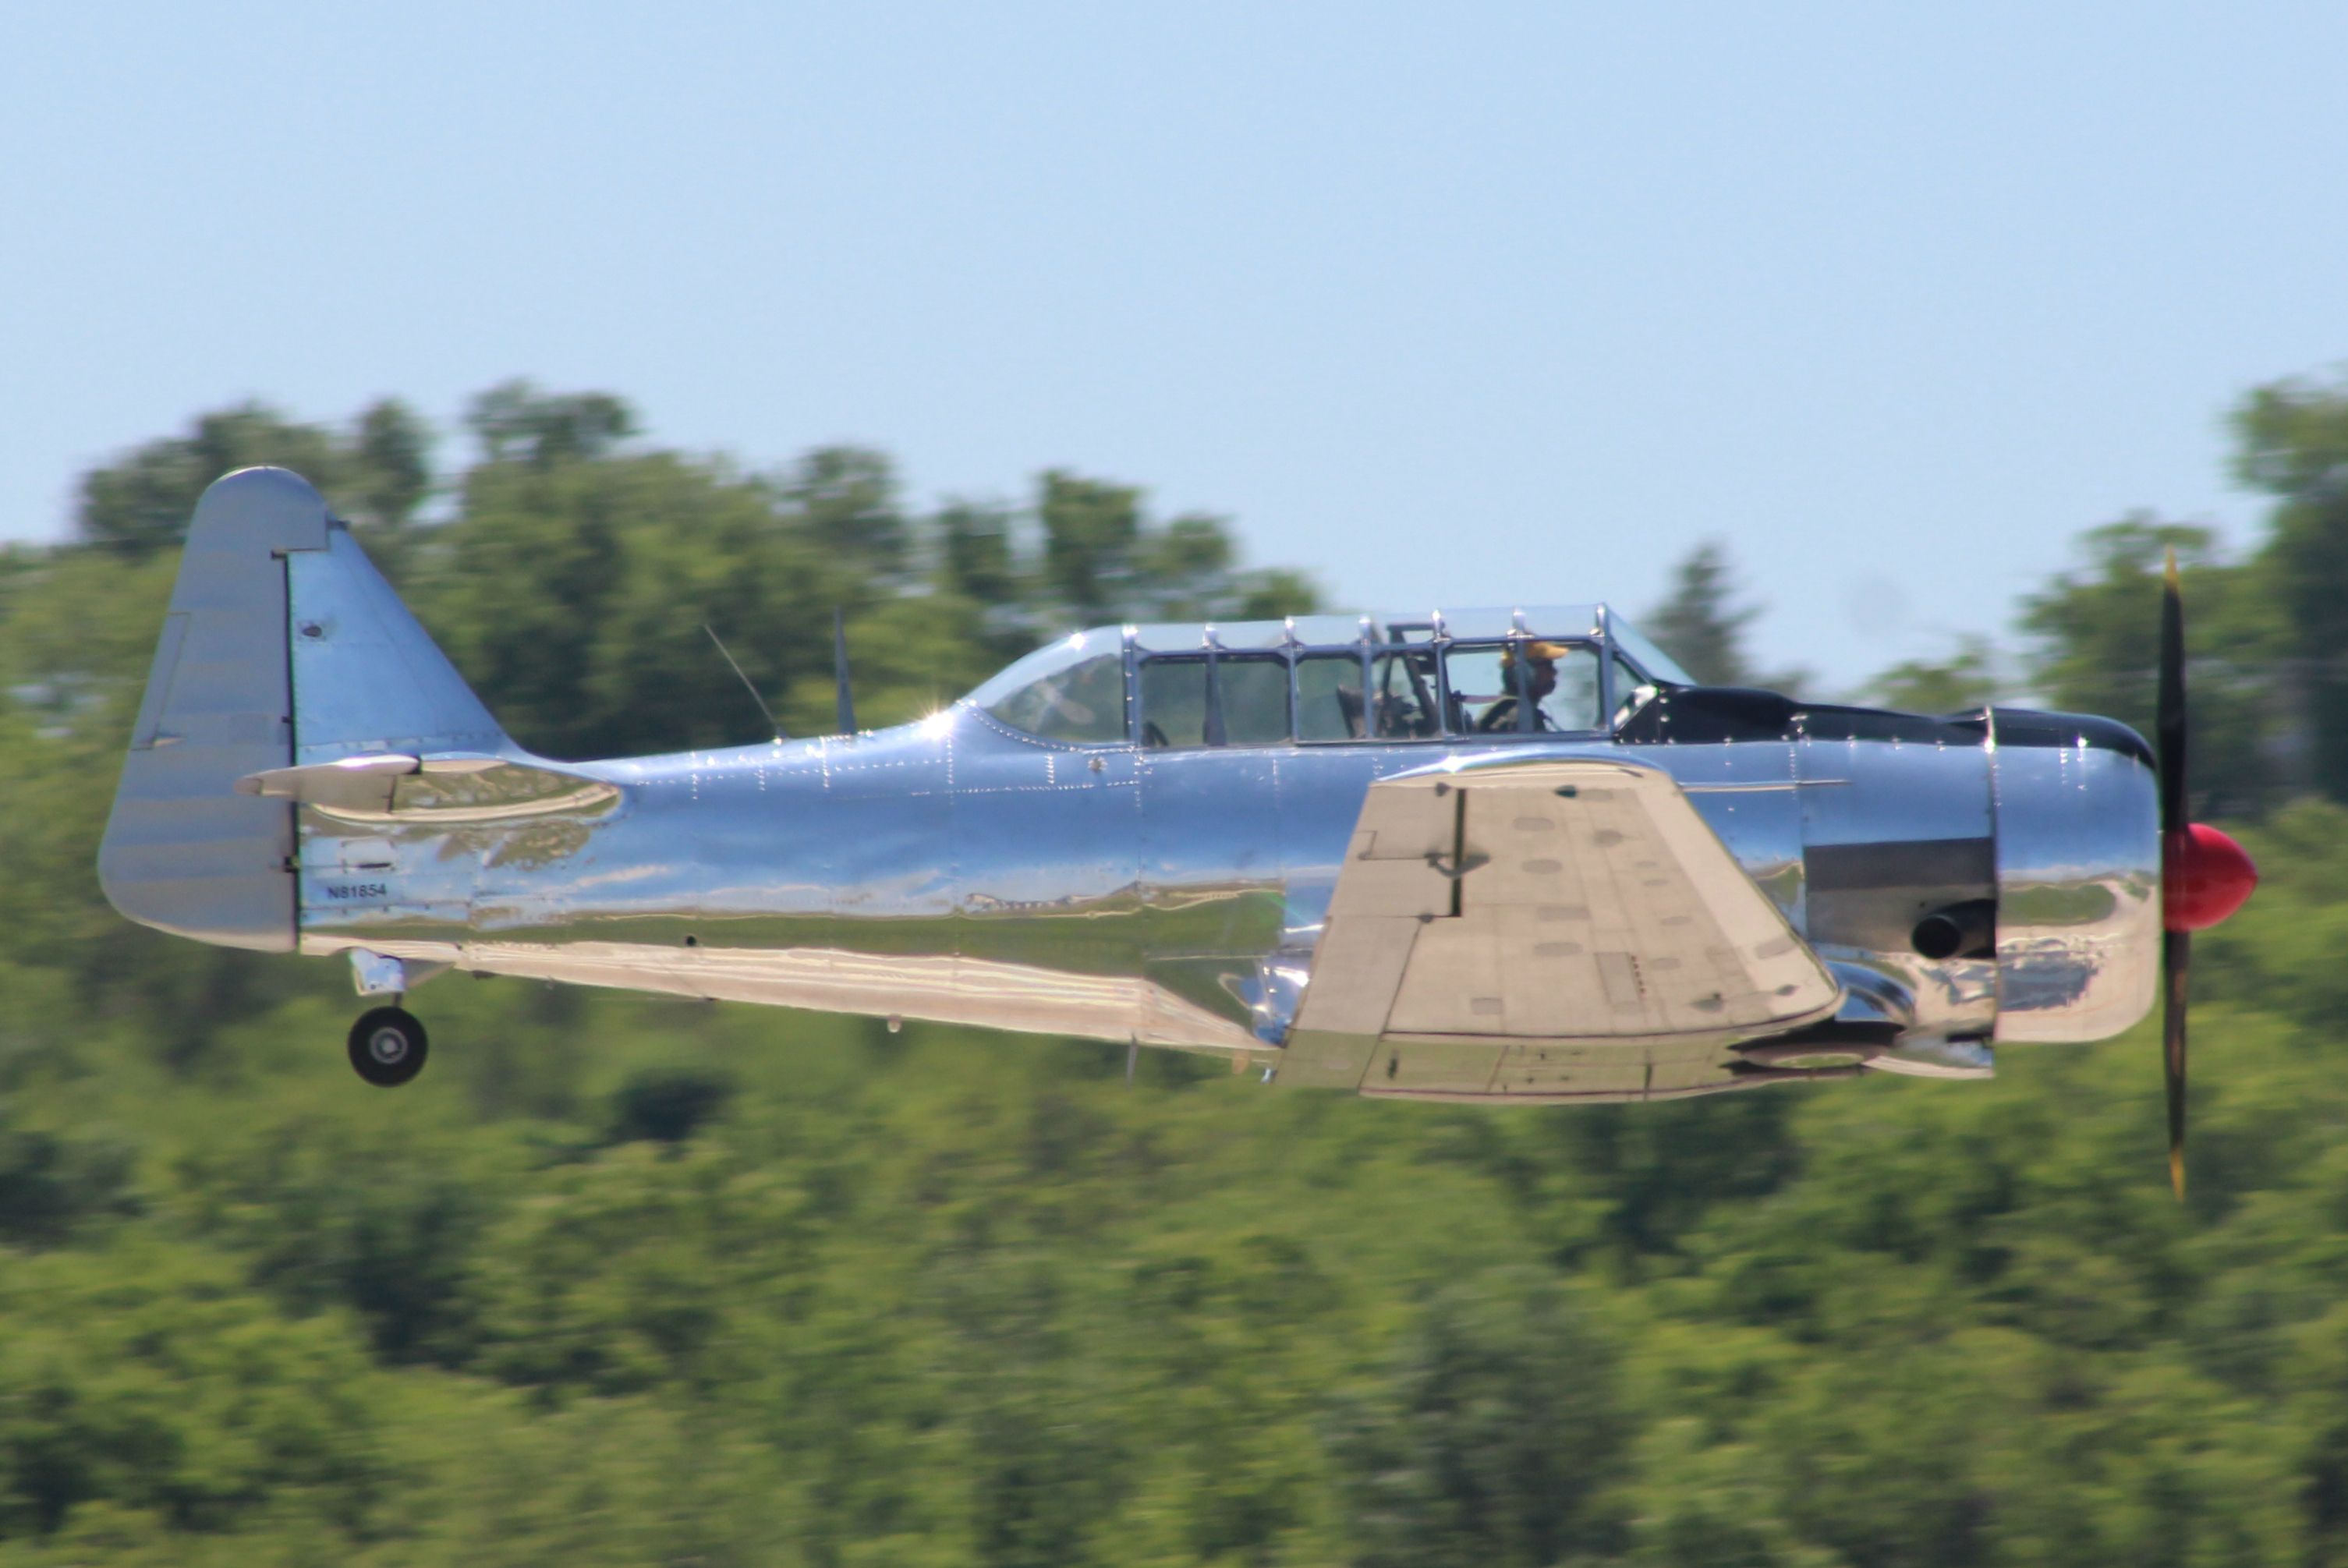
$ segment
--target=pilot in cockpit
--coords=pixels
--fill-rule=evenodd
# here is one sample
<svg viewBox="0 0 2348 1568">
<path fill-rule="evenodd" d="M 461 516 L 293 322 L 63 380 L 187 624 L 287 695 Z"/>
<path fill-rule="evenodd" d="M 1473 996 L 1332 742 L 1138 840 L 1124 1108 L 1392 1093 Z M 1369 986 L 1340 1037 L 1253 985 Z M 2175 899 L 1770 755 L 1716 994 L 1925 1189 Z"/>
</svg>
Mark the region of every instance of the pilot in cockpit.
<svg viewBox="0 0 2348 1568">
<path fill-rule="evenodd" d="M 1493 703 L 1476 719 L 1474 727 L 1478 733 L 1510 732 L 1519 727 L 1516 670 L 1519 646 L 1526 663 L 1523 689 L 1532 704 L 1532 729 L 1551 730 L 1557 727 L 1541 704 L 1558 689 L 1558 662 L 1569 650 L 1561 644 L 1536 641 L 1509 646 L 1501 656 L 1501 671 L 1509 678 L 1509 692 Z"/>
</svg>

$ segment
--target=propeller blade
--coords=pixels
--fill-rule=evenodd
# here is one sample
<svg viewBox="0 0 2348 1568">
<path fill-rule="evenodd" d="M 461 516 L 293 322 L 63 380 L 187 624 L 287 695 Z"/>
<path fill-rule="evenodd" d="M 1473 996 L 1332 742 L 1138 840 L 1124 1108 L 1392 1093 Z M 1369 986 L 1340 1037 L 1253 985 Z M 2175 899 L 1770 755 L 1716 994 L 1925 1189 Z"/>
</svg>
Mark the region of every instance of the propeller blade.
<svg viewBox="0 0 2348 1568">
<path fill-rule="evenodd" d="M 2164 879 L 2172 880 L 2182 873 L 2181 849 L 2187 831 L 2187 734 L 2181 583 L 2173 547 L 2166 554 L 2160 624 L 2156 719 Z M 2163 938 L 2163 1051 L 2172 1187 L 2179 1202 L 2184 1199 L 2189 932 L 2168 929 Z"/>
<path fill-rule="evenodd" d="M 2185 682 L 2181 586 L 2174 549 L 2167 554 L 2160 622 L 2156 726 L 2159 764 L 2161 831 L 2166 837 L 2186 830 L 2186 782 L 2187 762 Z"/>
<path fill-rule="evenodd" d="M 2174 1192 L 2180 1203 L 2184 1200 L 2186 1184 L 2184 1159 L 2187 1100 L 2188 1003 L 2190 933 L 2179 931 L 2165 933 L 2163 949 L 2164 991 L 2163 1046 L 2169 1147 L 2169 1167 Z"/>
</svg>

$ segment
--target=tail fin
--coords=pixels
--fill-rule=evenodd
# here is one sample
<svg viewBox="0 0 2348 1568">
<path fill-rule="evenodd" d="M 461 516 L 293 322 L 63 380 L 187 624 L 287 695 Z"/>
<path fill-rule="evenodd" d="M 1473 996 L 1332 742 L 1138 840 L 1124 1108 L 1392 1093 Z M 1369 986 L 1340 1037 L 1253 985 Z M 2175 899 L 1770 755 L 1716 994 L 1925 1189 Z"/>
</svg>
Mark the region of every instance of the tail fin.
<svg viewBox="0 0 2348 1568">
<path fill-rule="evenodd" d="M 283 953 L 296 946 L 294 809 L 288 801 L 238 793 L 235 780 L 265 770 L 383 750 L 519 753 L 310 484 L 286 469 L 256 467 L 229 474 L 208 488 L 197 507 L 99 857 L 100 882 L 117 910 L 140 923 L 218 944 Z"/>
</svg>

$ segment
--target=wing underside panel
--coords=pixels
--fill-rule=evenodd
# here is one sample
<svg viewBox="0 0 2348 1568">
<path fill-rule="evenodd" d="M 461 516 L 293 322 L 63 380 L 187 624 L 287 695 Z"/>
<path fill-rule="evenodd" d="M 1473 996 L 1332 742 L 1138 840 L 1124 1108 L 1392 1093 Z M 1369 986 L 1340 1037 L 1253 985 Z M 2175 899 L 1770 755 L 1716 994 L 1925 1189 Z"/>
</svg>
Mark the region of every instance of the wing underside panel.
<svg viewBox="0 0 2348 1568">
<path fill-rule="evenodd" d="M 1841 997 L 1838 984 L 1713 833 L 1669 776 L 1650 767 L 1595 759 L 1556 759 L 1382 781 L 1370 789 L 1334 896 L 1296 1033 L 1341 1067 L 1330 1036 L 1364 1040 L 1365 1092 L 1642 1098 L 1735 1082 L 1729 1045 L 1782 1033 L 1831 1016 Z"/>
</svg>

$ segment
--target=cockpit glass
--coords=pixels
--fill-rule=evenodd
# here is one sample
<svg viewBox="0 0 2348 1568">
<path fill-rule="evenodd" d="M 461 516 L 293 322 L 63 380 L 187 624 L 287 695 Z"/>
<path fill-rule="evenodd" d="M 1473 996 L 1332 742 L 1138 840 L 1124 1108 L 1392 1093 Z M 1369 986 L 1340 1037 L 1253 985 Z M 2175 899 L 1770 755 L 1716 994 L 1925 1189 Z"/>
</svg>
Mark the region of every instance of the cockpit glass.
<svg viewBox="0 0 2348 1568">
<path fill-rule="evenodd" d="M 1455 734 L 1512 732 L 1518 728 L 1518 702 L 1513 676 L 1514 663 L 1503 643 L 1455 644 L 1445 652 L 1447 727 Z"/>
<path fill-rule="evenodd" d="M 1656 695 L 1657 688 L 1642 675 L 1618 656 L 1613 662 L 1613 677 L 1616 706 L 1611 727 L 1619 727 Z"/>
<path fill-rule="evenodd" d="M 1609 614 L 1608 629 L 1611 639 L 1653 678 L 1667 684 L 1693 686 L 1701 684 L 1677 663 L 1624 620 Z"/>
<path fill-rule="evenodd" d="M 1539 695 L 1543 681 L 1541 665 L 1537 658 L 1531 665 L 1540 729 L 1566 731 L 1598 729 L 1601 726 L 1600 658 L 1596 648 L 1582 645 L 1569 645 L 1553 662 L 1554 686 L 1546 695 Z"/>
<path fill-rule="evenodd" d="M 1097 629 L 1061 639 L 1014 664 L 966 699 L 1005 725 L 1052 740 L 1093 744 L 1122 742 L 1134 721 L 1144 744 L 1164 747 L 1212 747 L 1424 739 L 1443 736 L 1591 732 L 1623 723 L 1663 686 L 1694 682 L 1685 671 L 1626 622 L 1594 608 L 1405 618 L 1329 618 L 1298 622 Z M 1602 712 L 1601 672 L 1611 655 L 1615 711 Z M 1330 645 L 1349 629 L 1363 638 L 1349 648 Z M 1242 632 L 1258 646 L 1232 645 L 1225 635 Z M 1281 652 L 1262 643 L 1282 633 Z"/>
<path fill-rule="evenodd" d="M 1290 738 L 1288 665 L 1285 659 L 1276 656 L 1221 656 L 1215 661 L 1214 672 L 1226 744 L 1240 746 L 1285 743 Z"/>
<path fill-rule="evenodd" d="M 1068 639 L 1026 656 L 972 693 L 971 701 L 997 720 L 1015 729 L 1049 739 L 1086 744 L 1126 740 L 1124 660 L 1117 640 L 1113 635 L 1097 648 L 1091 637 Z"/>
<path fill-rule="evenodd" d="M 1446 650 L 1446 715 L 1453 734 L 1496 734 L 1590 731 L 1599 727 L 1599 654 L 1588 644 L 1535 637 L 1488 643 L 1455 643 Z M 1529 715 L 1522 707 L 1529 699 Z"/>
<path fill-rule="evenodd" d="M 1422 645 L 1401 649 L 1380 650 L 1374 657 L 1372 668 L 1371 729 L 1376 738 L 1421 738 L 1441 733 L 1436 697 L 1438 676 L 1434 647 Z"/>
<path fill-rule="evenodd" d="M 1203 656 L 1151 657 L 1140 664 L 1138 687 L 1144 745 L 1155 748 L 1189 748 L 1207 745 L 1207 662 Z"/>
<path fill-rule="evenodd" d="M 1210 661 L 1203 655 L 1152 656 L 1141 662 L 1138 682 L 1144 744 L 1151 747 L 1245 746 L 1285 743 L 1290 738 L 1287 661 L 1276 655 L 1222 655 Z"/>
<path fill-rule="evenodd" d="M 1296 663 L 1296 738 L 1303 742 L 1338 742 L 1365 738 L 1364 661 L 1357 652 L 1303 655 Z"/>
</svg>

